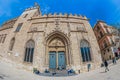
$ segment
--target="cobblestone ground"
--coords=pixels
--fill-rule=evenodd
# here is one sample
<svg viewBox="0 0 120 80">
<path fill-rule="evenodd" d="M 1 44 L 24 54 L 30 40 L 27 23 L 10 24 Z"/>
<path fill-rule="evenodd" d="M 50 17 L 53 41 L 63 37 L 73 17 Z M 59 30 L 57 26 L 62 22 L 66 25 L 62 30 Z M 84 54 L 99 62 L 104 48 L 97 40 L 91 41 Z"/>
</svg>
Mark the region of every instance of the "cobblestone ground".
<svg viewBox="0 0 120 80">
<path fill-rule="evenodd" d="M 110 66 L 109 64 L 109 69 L 111 70 L 105 73 L 104 70 L 104 68 L 99 69 L 92 71 L 84 73 L 78 74 L 80 75 L 69 76 L 59 77 L 43 76 L 36 75 L 28 71 L 27 71 L 20 69 L 17 68 L 13 66 L 9 63 L 3 62 L 1 60 L 0 65 L 0 80 L 120 80 L 120 61 L 118 61 L 116 65 L 111 64 Z"/>
</svg>

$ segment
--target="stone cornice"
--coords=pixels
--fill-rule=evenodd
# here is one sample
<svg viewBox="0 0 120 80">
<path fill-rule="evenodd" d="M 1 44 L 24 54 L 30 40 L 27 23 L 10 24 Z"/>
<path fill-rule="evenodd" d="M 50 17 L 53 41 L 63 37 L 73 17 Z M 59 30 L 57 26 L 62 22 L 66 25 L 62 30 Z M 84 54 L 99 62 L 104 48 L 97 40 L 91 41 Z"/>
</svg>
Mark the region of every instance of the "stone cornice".
<svg viewBox="0 0 120 80">
<path fill-rule="evenodd" d="M 61 18 L 72 19 L 76 19 L 85 20 L 89 21 L 91 19 L 89 19 L 85 16 L 78 15 L 74 14 L 76 15 L 68 14 L 60 14 L 62 13 L 58 14 L 54 13 L 55 14 L 48 13 L 50 14 L 45 15 L 47 14 L 37 16 L 35 17 L 30 17 L 32 18 L 28 20 L 42 19 L 55 18 Z"/>
<path fill-rule="evenodd" d="M 47 21 L 35 22 L 31 23 L 33 24 L 46 23 L 54 23 L 55 21 L 56 20 L 53 21 L 52 19 L 51 21 Z M 62 23 L 73 23 L 80 24 L 84 24 L 80 22 L 67 21 L 62 20 L 62 21 L 59 22 Z"/>
<path fill-rule="evenodd" d="M 87 31 L 79 30 L 72 30 L 69 32 L 80 32 L 89 33 Z"/>
<path fill-rule="evenodd" d="M 3 28 L 0 28 L 0 32 L 1 31 L 8 29 L 12 29 L 14 27 L 9 27 L 5 28 L 1 27 Z"/>
<path fill-rule="evenodd" d="M 30 31 L 28 32 L 26 33 L 34 33 L 43 32 L 45 31 Z"/>
</svg>

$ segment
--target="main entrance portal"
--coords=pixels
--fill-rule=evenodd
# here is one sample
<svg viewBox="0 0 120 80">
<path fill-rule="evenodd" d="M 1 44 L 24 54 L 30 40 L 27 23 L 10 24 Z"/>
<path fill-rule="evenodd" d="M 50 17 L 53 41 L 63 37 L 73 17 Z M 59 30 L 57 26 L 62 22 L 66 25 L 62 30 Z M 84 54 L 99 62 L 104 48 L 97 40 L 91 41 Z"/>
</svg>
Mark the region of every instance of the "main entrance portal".
<svg viewBox="0 0 120 80">
<path fill-rule="evenodd" d="M 65 69 L 66 67 L 66 48 L 64 40 L 59 37 L 56 37 L 52 39 L 49 43 L 48 47 L 49 51 L 48 49 L 49 53 L 48 51 L 49 57 L 49 68 L 52 69 L 59 69 L 60 68 Z"/>
<path fill-rule="evenodd" d="M 58 52 L 52 51 L 54 52 L 49 52 L 49 68 L 52 69 L 60 68 L 65 69 L 66 68 L 65 59 L 65 53 L 62 51 Z"/>
<path fill-rule="evenodd" d="M 62 33 L 57 31 L 58 32 L 54 32 L 49 35 L 48 36 L 46 39 L 46 50 L 45 48 L 46 52 L 45 57 L 46 55 L 45 61 L 47 68 L 52 69 L 65 69 L 69 67 L 70 67 L 71 63 L 71 59 L 70 46 L 70 42 L 68 38 L 65 34 Z"/>
</svg>

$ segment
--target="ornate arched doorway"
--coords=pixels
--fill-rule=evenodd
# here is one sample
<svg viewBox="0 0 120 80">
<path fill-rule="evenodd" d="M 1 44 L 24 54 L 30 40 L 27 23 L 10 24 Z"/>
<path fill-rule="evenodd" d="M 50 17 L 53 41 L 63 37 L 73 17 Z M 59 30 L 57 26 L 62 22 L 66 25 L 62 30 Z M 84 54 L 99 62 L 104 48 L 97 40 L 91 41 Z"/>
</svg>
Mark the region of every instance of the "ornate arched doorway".
<svg viewBox="0 0 120 80">
<path fill-rule="evenodd" d="M 65 69 L 67 68 L 65 67 L 70 65 L 71 58 L 70 60 L 71 56 L 70 58 L 69 44 L 67 43 L 69 43 L 65 36 L 61 34 L 57 33 L 53 33 L 55 34 L 50 35 L 48 39 L 47 37 L 46 53 L 46 64 L 48 65 L 49 69 L 56 69 L 61 68 Z"/>
<path fill-rule="evenodd" d="M 57 37 L 55 38 L 51 41 L 50 42 L 48 46 L 49 52 L 49 68 L 52 69 L 61 68 L 61 67 L 65 68 L 66 66 L 66 61 L 65 57 L 66 59 L 65 55 L 66 51 L 65 47 L 65 43 L 59 38 Z"/>
</svg>

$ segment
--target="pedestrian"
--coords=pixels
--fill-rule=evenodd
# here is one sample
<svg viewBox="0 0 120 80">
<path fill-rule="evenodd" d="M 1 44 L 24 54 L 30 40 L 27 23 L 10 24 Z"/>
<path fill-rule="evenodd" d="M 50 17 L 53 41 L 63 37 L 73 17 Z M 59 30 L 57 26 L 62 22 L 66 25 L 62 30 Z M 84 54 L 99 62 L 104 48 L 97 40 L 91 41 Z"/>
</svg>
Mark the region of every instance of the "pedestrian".
<svg viewBox="0 0 120 80">
<path fill-rule="evenodd" d="M 68 75 L 70 74 L 70 70 L 69 67 L 67 71 Z"/>
<path fill-rule="evenodd" d="M 88 73 L 91 67 L 91 64 L 87 64 L 87 65 Z"/>
<path fill-rule="evenodd" d="M 113 57 L 112 61 L 114 65 L 115 63 L 116 65 L 116 57 Z"/>
<path fill-rule="evenodd" d="M 108 63 L 105 59 L 104 64 L 105 68 L 105 72 L 109 71 L 108 67 Z"/>
<path fill-rule="evenodd" d="M 55 68 L 52 73 L 53 76 L 57 74 L 56 73 Z"/>
</svg>

